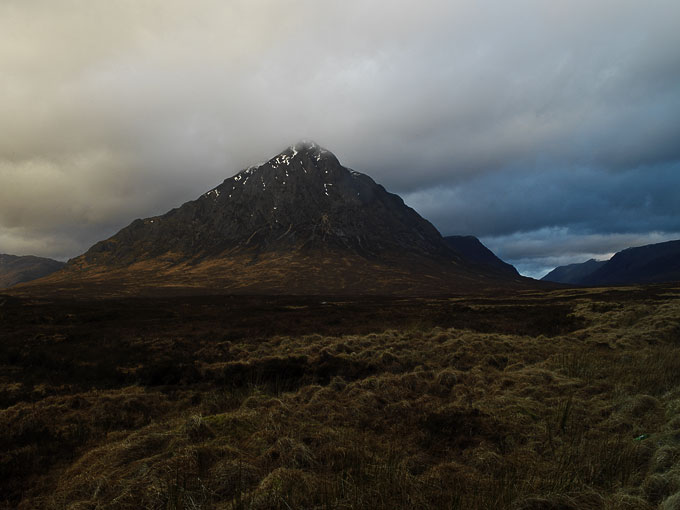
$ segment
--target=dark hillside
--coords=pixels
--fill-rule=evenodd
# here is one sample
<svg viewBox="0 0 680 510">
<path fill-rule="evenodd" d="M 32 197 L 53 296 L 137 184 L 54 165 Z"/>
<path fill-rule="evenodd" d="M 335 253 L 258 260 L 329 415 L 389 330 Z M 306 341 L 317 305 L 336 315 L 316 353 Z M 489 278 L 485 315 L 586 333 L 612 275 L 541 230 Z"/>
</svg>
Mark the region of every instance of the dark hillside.
<svg viewBox="0 0 680 510">
<path fill-rule="evenodd" d="M 10 287 L 17 284 L 34 280 L 48 275 L 62 268 L 66 264 L 55 260 L 33 256 L 20 256 L 0 254 L 0 289 Z"/>
<path fill-rule="evenodd" d="M 516 277 L 520 275 L 513 266 L 500 259 L 474 236 L 445 236 L 445 240 L 448 246 L 457 251 L 467 262 L 481 266 L 487 270 L 494 271 L 500 274 L 512 277 Z"/>
</svg>

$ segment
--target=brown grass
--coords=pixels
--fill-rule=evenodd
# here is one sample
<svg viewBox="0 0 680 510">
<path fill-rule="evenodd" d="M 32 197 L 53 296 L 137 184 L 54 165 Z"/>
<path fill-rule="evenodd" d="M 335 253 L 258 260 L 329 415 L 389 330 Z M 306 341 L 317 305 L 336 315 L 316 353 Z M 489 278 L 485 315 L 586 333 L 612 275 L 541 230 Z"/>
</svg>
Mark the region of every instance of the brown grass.
<svg viewBox="0 0 680 510">
<path fill-rule="evenodd" d="M 680 306 L 677 289 L 670 287 L 605 291 L 575 290 L 495 298 L 385 302 L 334 301 L 322 306 L 299 299 L 275 305 L 286 314 L 279 328 L 251 330 L 226 327 L 209 313 L 211 302 L 183 302 L 187 313 L 163 317 L 158 307 L 136 303 L 136 318 L 126 321 L 127 305 L 109 309 L 99 328 L 80 327 L 103 310 L 61 305 L 50 312 L 53 321 L 26 324 L 26 317 L 44 317 L 46 304 L 15 302 L 19 322 L 6 321 L 1 394 L 6 405 L 0 412 L 0 477 L 5 509 L 294 509 L 406 508 L 441 509 L 680 509 Z M 262 300 L 247 311 L 260 317 L 280 317 Z M 353 312 L 354 323 L 319 324 Z M 76 314 L 76 319 L 60 324 L 60 315 Z M 391 311 L 370 320 L 381 306 Z M 542 312 L 555 323 L 532 316 Z"/>
</svg>

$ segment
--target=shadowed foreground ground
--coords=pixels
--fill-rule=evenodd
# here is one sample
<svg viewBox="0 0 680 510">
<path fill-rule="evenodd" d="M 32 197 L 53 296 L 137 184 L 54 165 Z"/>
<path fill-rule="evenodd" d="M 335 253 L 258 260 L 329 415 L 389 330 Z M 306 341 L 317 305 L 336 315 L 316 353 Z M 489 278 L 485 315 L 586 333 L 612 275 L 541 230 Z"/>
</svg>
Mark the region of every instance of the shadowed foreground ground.
<svg viewBox="0 0 680 510">
<path fill-rule="evenodd" d="M 449 299 L 199 297 L 87 300 L 0 296 L 0 507 L 27 509 L 219 509 L 313 508 L 618 509 L 680 509 L 680 287 L 659 286 L 642 288 L 565 290 Z"/>
</svg>

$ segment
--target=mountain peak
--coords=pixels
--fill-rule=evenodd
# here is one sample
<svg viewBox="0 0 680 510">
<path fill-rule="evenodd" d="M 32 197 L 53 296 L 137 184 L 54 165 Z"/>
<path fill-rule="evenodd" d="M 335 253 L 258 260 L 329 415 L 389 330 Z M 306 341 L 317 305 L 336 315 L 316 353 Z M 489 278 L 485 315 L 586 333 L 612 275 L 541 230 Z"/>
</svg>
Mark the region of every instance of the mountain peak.
<svg viewBox="0 0 680 510">
<path fill-rule="evenodd" d="M 284 169 L 286 178 L 288 176 L 288 170 L 295 168 L 304 170 L 304 174 L 321 168 L 320 162 L 330 162 L 332 166 L 336 168 L 341 166 L 336 156 L 330 151 L 311 140 L 302 140 L 290 146 L 265 162 L 245 168 L 231 178 L 225 179 L 224 184 L 232 179 L 237 182 L 244 181 L 256 173 L 263 173 L 271 174 L 271 170 L 279 170 Z M 208 195 L 216 190 L 212 190 L 205 194 Z"/>
<path fill-rule="evenodd" d="M 323 159 L 329 159 L 339 164 L 337 157 L 330 151 L 315 142 L 311 140 L 306 139 L 298 142 L 290 146 L 276 156 L 268 160 L 277 164 L 290 164 L 291 160 L 298 158 L 309 165 L 312 161 L 319 162 Z"/>
<path fill-rule="evenodd" d="M 312 141 L 304 140 L 289 147 L 264 163 L 246 168 L 195 200 L 163 215 L 136 221 L 113 237 L 94 246 L 84 255 L 84 259 L 118 265 L 155 258 L 161 256 L 175 260 L 186 260 L 209 257 L 222 257 L 235 251 L 253 250 L 258 253 L 317 249 L 331 252 L 335 250 L 372 257 L 387 253 L 411 253 L 440 259 L 452 256 L 436 229 L 405 204 L 399 197 L 388 192 L 368 176 L 342 166 L 334 154 Z"/>
<path fill-rule="evenodd" d="M 309 139 L 303 139 L 288 148 L 295 150 L 299 152 L 309 151 L 318 152 L 328 152 L 327 149 L 322 147 L 314 141 Z"/>
</svg>

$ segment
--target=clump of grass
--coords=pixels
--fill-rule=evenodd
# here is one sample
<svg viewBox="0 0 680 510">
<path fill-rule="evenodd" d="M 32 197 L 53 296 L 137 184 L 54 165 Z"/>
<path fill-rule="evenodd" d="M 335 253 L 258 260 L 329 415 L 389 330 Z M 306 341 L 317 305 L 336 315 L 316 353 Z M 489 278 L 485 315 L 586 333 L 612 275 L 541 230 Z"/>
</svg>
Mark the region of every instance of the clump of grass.
<svg viewBox="0 0 680 510">
<path fill-rule="evenodd" d="M 556 362 L 559 371 L 569 378 L 591 380 L 595 373 L 596 368 L 593 365 L 592 358 L 586 350 L 573 352 L 563 352 L 556 355 Z"/>
<path fill-rule="evenodd" d="M 659 510 L 680 510 L 680 493 L 675 493 L 664 500 L 659 506 Z"/>
</svg>

